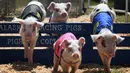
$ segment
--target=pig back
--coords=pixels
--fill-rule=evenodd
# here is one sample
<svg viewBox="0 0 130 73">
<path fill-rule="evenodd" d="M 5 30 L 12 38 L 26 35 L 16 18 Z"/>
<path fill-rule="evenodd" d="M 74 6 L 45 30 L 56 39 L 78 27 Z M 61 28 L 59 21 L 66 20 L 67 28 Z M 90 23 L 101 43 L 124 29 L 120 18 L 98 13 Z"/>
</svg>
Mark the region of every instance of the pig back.
<svg viewBox="0 0 130 73">
<path fill-rule="evenodd" d="M 23 10 L 22 13 L 21 18 L 24 19 L 28 16 L 31 15 L 39 19 L 39 21 L 43 21 L 43 20 L 46 16 L 46 12 L 44 7 L 40 2 L 36 1 L 34 1 L 30 2 Z"/>
<path fill-rule="evenodd" d="M 63 35 L 57 40 L 55 47 L 55 51 L 54 51 L 57 57 L 60 58 L 61 57 L 61 53 L 63 49 L 64 50 L 64 48 L 61 48 L 63 47 L 59 45 L 63 42 L 62 41 L 67 39 L 68 40 L 77 40 L 77 39 L 73 33 L 67 33 Z"/>
</svg>

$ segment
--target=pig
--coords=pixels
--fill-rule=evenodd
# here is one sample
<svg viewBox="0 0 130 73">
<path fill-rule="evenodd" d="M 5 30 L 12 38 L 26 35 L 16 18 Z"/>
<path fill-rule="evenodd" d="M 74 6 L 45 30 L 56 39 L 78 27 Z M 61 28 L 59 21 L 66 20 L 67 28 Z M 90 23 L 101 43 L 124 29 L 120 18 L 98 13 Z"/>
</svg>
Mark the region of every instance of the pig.
<svg viewBox="0 0 130 73">
<path fill-rule="evenodd" d="M 114 56 L 115 57 L 116 48 L 116 44 L 118 44 L 124 40 L 125 38 L 122 37 L 118 35 L 113 33 L 113 23 L 116 18 L 116 15 L 114 11 L 110 9 L 108 5 L 104 2 L 102 2 L 96 6 L 90 15 L 90 19 L 94 27 L 93 31 L 93 35 L 91 35 L 91 37 L 94 43 L 95 41 L 97 48 L 97 49 L 100 57 L 103 63 L 104 67 L 104 71 L 108 73 L 111 73 L 110 68 L 111 60 Z"/>
<path fill-rule="evenodd" d="M 13 17 L 15 18 L 11 21 L 14 22 L 19 22 L 21 24 L 20 33 L 22 40 L 22 41 L 24 48 L 24 58 L 27 58 L 28 59 L 28 63 L 31 64 L 33 64 L 33 54 L 34 48 L 36 44 L 39 34 L 39 31 L 42 26 L 44 26 L 44 23 L 40 21 L 43 21 L 46 16 L 46 12 L 43 5 L 39 2 L 36 0 L 34 1 L 30 1 L 28 5 L 23 9 L 22 13 L 21 18 Z"/>
<path fill-rule="evenodd" d="M 59 3 L 51 2 L 49 6 L 46 8 L 50 11 L 53 12 L 51 16 L 49 21 L 50 23 L 57 22 L 67 22 L 68 16 L 68 14 L 70 10 L 72 5 L 71 6 L 71 2 L 63 3 Z"/>
<path fill-rule="evenodd" d="M 60 23 L 58 22 L 62 23 L 66 23 L 69 16 L 68 13 L 70 12 L 72 4 L 70 3 L 72 2 L 63 3 L 59 3 L 51 2 L 47 8 L 47 10 L 51 11 L 52 13 L 52 14 L 49 20 L 49 23 Z M 52 35 L 56 36 L 60 36 L 63 34 L 59 34 L 49 33 L 48 34 L 52 36 Z"/>
<path fill-rule="evenodd" d="M 54 51 L 54 58 L 53 56 L 54 61 L 53 59 L 54 67 L 53 72 L 57 72 L 58 71 L 59 63 L 60 63 L 64 73 L 70 73 L 70 69 L 71 69 L 71 73 L 75 73 L 81 63 L 82 58 L 81 53 L 82 55 L 82 47 L 83 47 L 85 43 L 85 39 L 84 37 L 80 37 L 78 40 L 73 33 L 69 32 L 67 33 L 66 33 L 61 36 L 60 37 L 53 45 Z"/>
</svg>

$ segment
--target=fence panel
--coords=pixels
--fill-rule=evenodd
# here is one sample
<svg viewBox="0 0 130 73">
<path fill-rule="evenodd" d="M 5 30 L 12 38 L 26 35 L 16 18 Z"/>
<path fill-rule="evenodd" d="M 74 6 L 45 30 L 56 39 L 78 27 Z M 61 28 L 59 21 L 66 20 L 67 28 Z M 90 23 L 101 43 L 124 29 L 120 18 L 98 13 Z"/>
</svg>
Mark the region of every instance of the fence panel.
<svg viewBox="0 0 130 73">
<path fill-rule="evenodd" d="M 82 55 L 82 64 L 93 63 L 102 64 L 100 58 L 96 49 L 93 49 L 94 44 L 91 39 L 90 34 L 92 34 L 93 28 L 92 24 L 90 23 L 53 23 L 51 24 L 45 23 L 45 25 L 41 31 L 42 33 L 46 33 L 48 30 L 48 33 L 55 33 L 62 32 L 64 33 L 69 32 L 73 32 L 76 36 L 78 38 L 82 36 L 85 37 L 86 41 L 86 43 L 84 47 L 83 46 Z M 40 36 L 37 42 L 37 47 L 48 47 L 48 49 L 35 49 L 34 54 L 34 62 L 38 62 L 42 64 L 52 64 L 53 62 L 53 52 L 52 45 L 56 40 L 59 37 L 57 36 Z M 0 49 L 0 63 L 6 63 L 18 61 L 27 61 L 24 58 L 23 53 L 24 55 L 24 51 L 23 49 Z M 4 47 L 22 47 L 22 42 L 21 44 L 20 36 L 0 36 L 0 41 L 1 39 L 0 46 L 1 48 Z M 130 64 L 130 58 L 128 58 L 128 55 L 130 55 L 130 50 L 126 50 L 122 49 L 123 50 L 117 50 L 115 58 L 112 59 L 112 63 L 110 64 Z M 4 33 L 10 33 L 12 34 L 14 32 L 15 34 L 19 34 L 18 33 L 20 26 L 18 23 L 0 23 L 0 30 L 2 34 Z M 130 28 L 129 22 L 128 24 L 122 23 L 118 23 L 120 24 L 115 23 L 113 29 L 114 27 L 114 32 L 121 33 L 130 33 L 129 26 Z M 129 47 L 130 45 L 130 37 L 128 36 L 124 36 L 125 38 L 126 39 L 117 46 Z M 54 30 L 51 30 L 53 29 L 49 27 L 51 27 L 55 25 Z M 81 30 L 77 30 L 80 27 Z M 62 30 L 56 30 L 60 28 Z M 58 27 L 56 27 L 56 26 L 60 26 Z M 73 29 L 74 29 L 76 30 L 72 30 Z M 55 31 L 53 32 L 51 31 Z"/>
</svg>

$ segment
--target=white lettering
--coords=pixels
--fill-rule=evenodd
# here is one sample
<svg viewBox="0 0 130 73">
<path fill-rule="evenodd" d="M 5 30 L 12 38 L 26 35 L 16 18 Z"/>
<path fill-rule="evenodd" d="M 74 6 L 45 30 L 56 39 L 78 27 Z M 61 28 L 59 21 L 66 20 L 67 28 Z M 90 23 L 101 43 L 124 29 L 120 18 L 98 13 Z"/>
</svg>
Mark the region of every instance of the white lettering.
<svg viewBox="0 0 130 73">
<path fill-rule="evenodd" d="M 66 25 L 66 31 L 81 31 L 82 30 L 82 26 L 80 25 Z"/>
<path fill-rule="evenodd" d="M 42 30 L 51 31 L 58 31 L 62 30 L 62 25 L 47 25 L 43 27 Z"/>
<path fill-rule="evenodd" d="M 41 39 L 40 42 L 42 44 L 49 44 L 47 45 L 52 44 L 53 44 L 56 40 L 57 39 Z"/>
<path fill-rule="evenodd" d="M 46 25 L 44 29 L 45 30 L 49 30 L 49 25 Z"/>
<path fill-rule="evenodd" d="M 68 31 L 70 29 L 70 25 L 66 25 L 66 30 Z"/>
<path fill-rule="evenodd" d="M 52 25 L 50 30 L 54 31 L 58 30 L 58 31 L 62 30 L 62 25 Z"/>
<path fill-rule="evenodd" d="M 13 30 L 17 31 L 21 28 L 20 27 L 19 25 L 0 25 L 0 30 L 3 31 L 13 31 Z"/>
<path fill-rule="evenodd" d="M 9 44 L 18 44 L 16 45 L 21 44 L 22 44 L 21 39 L 8 39 L 7 42 Z"/>
</svg>

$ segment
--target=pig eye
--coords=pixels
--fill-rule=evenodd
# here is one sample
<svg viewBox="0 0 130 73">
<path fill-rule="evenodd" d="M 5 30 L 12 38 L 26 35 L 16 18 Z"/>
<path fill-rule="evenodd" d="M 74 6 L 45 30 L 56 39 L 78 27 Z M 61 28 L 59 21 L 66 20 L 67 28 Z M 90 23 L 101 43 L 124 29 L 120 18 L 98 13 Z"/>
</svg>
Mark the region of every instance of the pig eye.
<svg viewBox="0 0 130 73">
<path fill-rule="evenodd" d="M 96 12 L 97 12 L 101 9 L 97 9 Z"/>
<path fill-rule="evenodd" d="M 59 9 L 57 8 L 54 9 L 56 10 L 54 11 L 59 12 Z"/>
<path fill-rule="evenodd" d="M 102 41 L 102 46 L 105 48 L 106 47 L 105 40 Z"/>
<path fill-rule="evenodd" d="M 25 28 L 23 28 L 23 32 L 25 32 Z"/>
<path fill-rule="evenodd" d="M 66 11 L 68 11 L 68 8 L 65 8 Z"/>
<path fill-rule="evenodd" d="M 30 28 L 32 25 L 29 25 Z"/>
<path fill-rule="evenodd" d="M 36 30 L 34 26 L 33 28 L 33 32 Z"/>
<path fill-rule="evenodd" d="M 25 32 L 25 28 L 24 27 L 23 32 Z"/>
<path fill-rule="evenodd" d="M 33 33 L 35 30 L 35 28 L 33 28 Z"/>
<path fill-rule="evenodd" d="M 72 48 L 68 48 L 68 52 L 72 52 Z"/>
<path fill-rule="evenodd" d="M 80 51 L 82 49 L 79 48 L 78 50 Z"/>
</svg>

